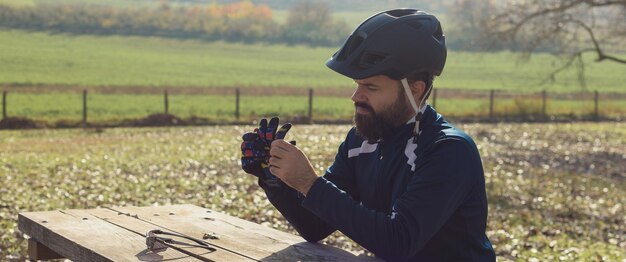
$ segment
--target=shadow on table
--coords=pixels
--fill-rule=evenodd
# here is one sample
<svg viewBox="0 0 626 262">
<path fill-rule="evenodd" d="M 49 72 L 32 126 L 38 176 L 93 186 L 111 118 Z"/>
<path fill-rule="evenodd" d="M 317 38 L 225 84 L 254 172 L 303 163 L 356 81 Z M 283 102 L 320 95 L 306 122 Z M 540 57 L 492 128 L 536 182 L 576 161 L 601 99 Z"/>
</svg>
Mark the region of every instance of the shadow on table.
<svg viewBox="0 0 626 262">
<path fill-rule="evenodd" d="M 161 247 L 156 249 L 150 250 L 151 249 L 146 249 L 135 255 L 139 261 L 172 261 L 184 259 L 189 259 L 190 256 L 188 254 L 180 253 L 180 257 L 173 257 L 166 259 L 160 254 L 158 254 L 165 251 L 168 249 L 165 245 Z M 203 254 L 197 254 L 201 256 L 205 254 L 211 253 L 212 252 L 207 252 Z M 207 258 L 206 261 L 213 261 L 211 260 Z"/>
<path fill-rule="evenodd" d="M 289 247 L 274 253 L 267 257 L 261 259 L 261 261 L 366 261 L 373 262 L 382 260 L 364 255 L 355 255 L 347 251 L 334 247 L 316 243 L 302 242 L 289 246 Z"/>
</svg>

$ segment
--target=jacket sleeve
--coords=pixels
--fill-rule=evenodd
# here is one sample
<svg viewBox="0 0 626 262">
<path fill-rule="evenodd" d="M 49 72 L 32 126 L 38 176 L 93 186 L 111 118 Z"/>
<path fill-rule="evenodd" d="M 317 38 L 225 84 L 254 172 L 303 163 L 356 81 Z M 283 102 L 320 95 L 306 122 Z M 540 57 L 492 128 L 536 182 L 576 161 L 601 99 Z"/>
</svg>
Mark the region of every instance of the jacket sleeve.
<svg viewBox="0 0 626 262">
<path fill-rule="evenodd" d="M 416 255 L 452 215 L 472 190 L 482 174 L 482 165 L 477 151 L 474 145 L 462 139 L 448 137 L 436 142 L 427 149 L 417 164 L 415 172 L 407 185 L 406 191 L 393 203 L 391 215 L 369 209 L 361 205 L 340 189 L 331 181 L 321 177 L 314 183 L 303 202 L 303 206 L 323 220 L 378 256 L 387 260 L 405 260 Z"/>
<path fill-rule="evenodd" d="M 259 184 L 264 190 L 269 200 L 298 232 L 304 239 L 310 242 L 316 242 L 327 237 L 337 229 L 307 209 L 302 206 L 304 196 L 295 190 L 286 185 L 281 183 L 281 187 L 268 187 L 259 180 Z M 349 172 L 346 146 L 344 141 L 340 146 L 333 165 L 327 170 L 324 176 L 324 181 L 332 181 L 333 184 L 350 191 L 354 188 L 349 177 Z M 340 194 L 347 194 L 342 189 Z"/>
<path fill-rule="evenodd" d="M 261 182 L 258 184 L 264 189 L 268 199 L 285 218 L 298 232 L 307 242 L 316 242 L 326 237 L 336 230 L 329 225 L 329 224 L 319 218 L 308 210 L 302 207 L 302 202 L 303 198 L 301 194 L 283 183 L 280 187 L 275 187 L 271 188 L 266 186 Z"/>
</svg>

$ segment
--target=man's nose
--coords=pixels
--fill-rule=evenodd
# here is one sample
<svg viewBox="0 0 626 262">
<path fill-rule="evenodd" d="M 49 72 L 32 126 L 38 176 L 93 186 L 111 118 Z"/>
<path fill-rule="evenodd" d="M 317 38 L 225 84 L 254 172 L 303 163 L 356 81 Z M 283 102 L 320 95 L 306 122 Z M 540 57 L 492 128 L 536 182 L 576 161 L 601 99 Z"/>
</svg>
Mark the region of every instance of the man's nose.
<svg viewBox="0 0 626 262">
<path fill-rule="evenodd" d="M 363 91 L 362 87 L 358 86 L 357 86 L 351 98 L 353 102 L 366 102 L 367 99 Z"/>
</svg>

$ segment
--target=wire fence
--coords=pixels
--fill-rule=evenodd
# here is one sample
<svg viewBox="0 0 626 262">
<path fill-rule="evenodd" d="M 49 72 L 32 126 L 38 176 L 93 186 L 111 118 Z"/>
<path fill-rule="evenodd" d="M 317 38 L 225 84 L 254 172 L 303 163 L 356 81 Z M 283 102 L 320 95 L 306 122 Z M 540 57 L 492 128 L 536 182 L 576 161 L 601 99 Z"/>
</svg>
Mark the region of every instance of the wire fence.
<svg viewBox="0 0 626 262">
<path fill-rule="evenodd" d="M 173 124 L 212 124 L 245 123 L 263 116 L 280 115 L 293 122 L 307 123 L 350 122 L 354 110 L 350 98 L 353 88 L 304 89 L 300 88 L 175 88 L 161 89 L 146 87 L 119 89 L 94 88 L 90 89 L 56 87 L 48 88 L 24 88 L 2 91 L 2 121 L 7 122 L 9 118 L 32 119 L 45 126 L 79 126 L 104 124 L 113 125 L 142 125 L 136 121 L 147 118 L 156 115 L 171 117 L 157 121 L 154 125 Z M 622 120 L 626 115 L 626 93 L 589 91 L 563 93 L 544 90 L 539 92 L 524 92 L 492 89 L 488 90 L 434 88 L 428 103 L 448 117 L 462 120 L 497 121 L 513 120 L 526 121 L 541 121 L 558 119 L 577 120 Z"/>
</svg>

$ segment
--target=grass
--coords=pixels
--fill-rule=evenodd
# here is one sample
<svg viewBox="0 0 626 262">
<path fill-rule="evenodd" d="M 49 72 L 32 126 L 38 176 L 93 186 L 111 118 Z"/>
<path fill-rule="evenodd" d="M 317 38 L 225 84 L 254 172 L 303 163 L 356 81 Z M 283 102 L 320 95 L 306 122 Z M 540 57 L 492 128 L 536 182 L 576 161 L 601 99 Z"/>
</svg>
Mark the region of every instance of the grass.
<svg viewBox="0 0 626 262">
<path fill-rule="evenodd" d="M 352 81 L 335 73 L 324 66 L 325 59 L 334 52 L 334 48 L 313 48 L 295 46 L 210 42 L 143 37 L 99 36 L 53 34 L 15 30 L 0 30 L 0 38 L 4 39 L 3 50 L 0 54 L 0 85 L 18 85 L 11 89 L 19 91 L 20 86 L 39 85 L 42 92 L 24 94 L 10 92 L 8 102 L 8 114 L 52 122 L 61 121 L 79 121 L 82 116 L 81 98 L 79 93 L 47 93 L 46 85 L 67 85 L 69 89 L 81 86 L 96 91 L 102 87 L 132 91 L 135 86 L 153 87 L 157 90 L 194 86 L 201 88 L 220 87 L 250 89 L 261 87 L 281 88 L 286 87 L 323 89 L 328 88 L 352 88 Z M 549 55 L 541 54 L 534 57 L 526 64 L 516 64 L 517 55 L 512 53 L 476 53 L 450 52 L 444 75 L 435 81 L 436 89 L 454 88 L 483 90 L 500 89 L 515 92 L 537 92 L 545 89 L 551 92 L 582 91 L 577 86 L 573 72 L 567 72 L 549 86 L 538 86 L 555 59 Z M 149 114 L 163 111 L 162 97 L 155 95 L 89 94 L 89 122 L 108 122 L 143 117 Z M 192 116 L 206 117 L 218 121 L 234 121 L 234 96 L 171 96 L 170 113 L 184 118 Z M 258 116 L 279 114 L 291 117 L 299 117 L 308 115 L 307 97 L 250 97 L 244 95 L 241 102 L 241 115 L 244 121 Z M 586 88 L 603 92 L 623 92 L 626 75 L 622 74 L 623 66 L 617 64 L 592 62 L 587 69 L 587 82 L 595 86 Z M 488 96 L 481 99 L 458 99 L 441 96 L 436 107 L 447 114 L 459 117 L 488 115 Z M 315 97 L 313 114 L 315 119 L 349 119 L 352 112 L 351 101 L 343 97 Z M 587 115 L 594 110 L 587 100 L 550 100 L 548 106 L 548 115 Z M 522 102 L 514 100 L 497 100 L 495 107 L 496 115 L 520 115 L 537 114 L 541 107 L 540 102 Z M 602 100 L 599 109 L 602 116 L 621 118 L 626 110 L 626 100 Z"/>
<path fill-rule="evenodd" d="M 0 0 L 0 4 L 5 5 L 13 6 L 17 7 L 22 6 L 32 6 L 36 5 L 36 0 Z"/>
<path fill-rule="evenodd" d="M 480 117 L 485 117 L 489 115 L 489 97 L 480 99 L 471 98 L 463 99 L 456 98 L 446 99 L 438 99 L 436 106 L 437 110 L 445 115 L 453 116 L 460 118 L 471 116 Z M 511 117 L 540 116 L 543 114 L 542 109 L 543 105 L 541 100 L 537 99 L 501 98 L 494 101 L 494 116 L 499 117 Z M 588 117 L 595 113 L 593 100 L 573 100 L 548 100 L 546 107 L 546 115 L 551 116 Z M 614 100 L 602 100 L 599 102 L 598 115 L 611 118 L 619 118 L 626 115 L 626 101 Z"/>
<path fill-rule="evenodd" d="M 0 37 L 3 41 L 3 50 L 0 54 L 0 84 L 21 85 L 49 85 L 116 86 L 122 87 L 135 86 L 175 87 L 180 86 L 219 87 L 285 87 L 320 88 L 352 86 L 352 81 L 335 73 L 324 66 L 324 62 L 335 52 L 337 48 L 312 48 L 296 46 L 212 42 L 142 37 L 100 36 L 55 34 L 0 29 Z M 556 58 L 546 54 L 537 54 L 526 63 L 516 63 L 518 55 L 514 53 L 472 53 L 451 51 L 448 56 L 446 68 L 441 78 L 437 79 L 436 84 L 439 88 L 490 89 L 537 91 L 545 89 L 556 92 L 580 91 L 584 89 L 577 85 L 575 71 L 567 71 L 555 79 L 555 83 L 539 86 L 548 72 L 555 69 Z M 589 90 L 623 92 L 626 79 L 622 65 L 607 62 L 601 63 L 592 62 L 593 57 L 585 57 L 589 62 L 586 73 Z"/>
<path fill-rule="evenodd" d="M 32 94 L 12 93 L 7 96 L 7 115 L 17 117 L 24 117 L 39 121 L 47 121 L 51 123 L 62 121 L 79 122 L 82 118 L 82 94 L 76 93 L 64 93 Z M 118 122 L 124 119 L 139 119 L 155 113 L 163 113 L 165 108 L 163 95 L 105 94 L 90 94 L 87 101 L 88 107 L 88 120 L 93 123 Z M 235 121 L 235 96 L 197 95 L 169 95 L 169 113 L 182 118 L 188 118 L 194 116 L 208 118 L 214 121 L 223 121 L 230 122 Z M 308 96 L 247 96 L 243 95 L 240 101 L 240 112 L 241 120 L 252 120 L 262 116 L 280 115 L 292 118 L 308 116 Z M 350 120 L 353 112 L 353 106 L 348 97 L 316 97 L 313 101 L 314 107 L 313 115 L 317 120 L 338 119 Z"/>
<path fill-rule="evenodd" d="M 42 94 L 22 93 L 8 93 L 7 98 L 7 115 L 26 118 L 46 122 L 50 125 L 78 123 L 83 118 L 81 93 L 46 93 Z M 114 124 L 124 120 L 139 119 L 155 113 L 163 113 L 165 109 L 163 94 L 117 94 L 89 93 L 87 101 L 88 108 L 87 115 L 89 123 L 105 123 Z M 195 117 L 206 118 L 214 122 L 235 122 L 235 95 L 179 95 L 169 94 L 168 113 L 184 119 Z M 239 110 L 240 121 L 250 122 L 261 116 L 279 115 L 294 120 L 308 116 L 308 98 L 306 94 L 285 96 L 261 96 L 242 93 Z M 489 97 L 475 98 L 453 98 L 440 95 L 436 102 L 436 108 L 440 112 L 458 119 L 473 117 L 485 118 L 489 116 Z M 313 96 L 313 120 L 318 122 L 330 120 L 347 122 L 351 120 L 354 109 L 350 97 Z M 496 98 L 494 108 L 494 115 L 501 117 L 536 117 L 542 115 L 542 103 L 540 99 Z M 562 116 L 573 118 L 588 118 L 594 114 L 594 104 L 591 98 L 587 100 L 566 100 L 548 99 L 546 109 L 546 115 L 555 117 Z M 626 115 L 626 100 L 599 100 L 599 116 L 618 119 Z"/>
<path fill-rule="evenodd" d="M 32 119 L 38 121 L 44 121 L 51 125 L 56 123 L 77 124 L 82 120 L 82 93 L 46 93 L 42 94 L 20 93 L 9 93 L 7 97 L 7 115 Z M 165 111 L 164 98 L 162 94 L 113 94 L 89 93 L 87 102 L 88 106 L 88 122 L 93 123 L 103 123 L 114 124 L 126 119 L 139 119 L 155 113 L 161 113 Z M 229 96 L 211 95 L 170 95 L 168 113 L 184 119 L 195 117 L 206 118 L 215 123 L 234 122 L 236 106 L 234 94 Z M 249 122 L 263 116 L 279 115 L 292 120 L 308 116 L 308 99 L 307 95 L 297 96 L 265 96 L 247 95 L 243 91 L 240 100 L 240 121 Z M 448 98 L 440 96 L 436 102 L 437 111 L 460 120 L 469 117 L 479 117 L 486 118 L 489 114 L 489 98 Z M 354 110 L 350 97 L 313 96 L 313 119 L 319 122 L 329 120 L 350 122 Z M 514 117 L 541 116 L 542 105 L 540 99 L 502 99 L 495 100 L 494 115 L 500 117 L 509 116 Z M 594 113 L 593 100 L 548 100 L 546 113 L 550 116 L 589 117 Z M 626 101 L 601 100 L 599 106 L 599 114 L 604 117 L 617 118 L 626 115 Z"/>
<path fill-rule="evenodd" d="M 236 87 L 275 86 L 322 87 L 350 84 L 350 80 L 335 75 L 322 67 L 325 60 L 331 53 L 330 49 L 277 46 L 257 44 L 253 45 L 213 42 L 209 43 L 195 40 L 178 40 L 144 37 L 51 35 L 44 33 L 28 33 L 21 31 L 0 31 L 0 36 L 5 42 L 0 58 L 0 83 L 33 85 L 44 84 L 94 86 L 190 86 L 215 87 L 221 86 Z"/>
<path fill-rule="evenodd" d="M 252 177 L 242 172 L 239 166 L 239 136 L 254 126 L 213 126 L 215 127 L 108 129 L 101 130 L 75 129 L 0 131 L 0 180 L 6 185 L 0 189 L 0 260 L 25 260 L 27 242 L 17 228 L 17 213 L 22 212 L 118 205 L 135 205 L 139 206 L 189 203 L 213 209 L 291 233 L 295 232 L 266 199 Z M 626 202 L 626 167 L 622 165 L 626 151 L 626 127 L 624 123 L 576 124 L 468 124 L 459 126 L 475 138 L 483 158 L 490 210 L 487 233 L 495 248 L 499 261 L 621 261 L 626 258 L 626 245 L 624 207 L 622 203 Z M 287 139 L 296 139 L 320 173 L 331 164 L 335 152 L 350 126 L 294 125 Z M 356 251 L 363 249 L 336 232 L 324 242 Z"/>
</svg>

